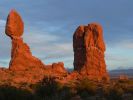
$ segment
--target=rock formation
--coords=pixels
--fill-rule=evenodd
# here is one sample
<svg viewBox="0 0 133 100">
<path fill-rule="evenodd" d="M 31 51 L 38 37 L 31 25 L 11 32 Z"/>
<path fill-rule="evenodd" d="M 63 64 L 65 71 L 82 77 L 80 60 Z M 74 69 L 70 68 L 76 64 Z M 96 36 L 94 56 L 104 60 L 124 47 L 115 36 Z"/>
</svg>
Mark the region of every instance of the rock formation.
<svg viewBox="0 0 133 100">
<path fill-rule="evenodd" d="M 30 51 L 30 50 L 29 46 L 25 43 L 23 42 L 23 38 L 21 37 L 23 33 L 24 29 L 24 24 L 20 16 L 15 10 L 11 10 L 11 11 L 8 16 L 5 30 L 6 35 L 7 35 L 11 38 L 12 42 L 11 60 L 9 66 L 10 70 L 26 70 L 34 68 L 44 68 L 44 64 L 37 58 L 31 55 L 33 54 Z"/>
<path fill-rule="evenodd" d="M 21 83 L 25 83 L 34 84 L 40 81 L 47 76 L 49 76 L 51 75 L 59 79 L 65 75 L 69 74 L 68 73 L 65 69 L 64 67 L 64 63 L 60 62 L 58 63 L 54 63 L 50 65 L 45 65 L 37 58 L 33 56 L 28 45 L 27 44 L 23 42 L 23 38 L 22 37 L 24 29 L 24 24 L 21 17 L 15 10 L 11 10 L 11 11 L 8 16 L 5 31 L 6 35 L 10 37 L 12 41 L 11 59 L 9 66 L 9 69 L 6 69 L 0 68 L 0 75 L 1 73 L 0 81 L 2 81 L 2 84 L 7 84 L 8 80 L 10 80 L 11 85 L 17 87 L 21 87 Z"/>
<path fill-rule="evenodd" d="M 64 63 L 63 62 L 59 62 L 57 63 L 53 63 L 52 66 L 52 72 L 57 73 L 67 73 L 66 69 L 64 67 Z"/>
<path fill-rule="evenodd" d="M 93 23 L 86 26 L 79 26 L 75 32 L 73 38 L 74 59 L 74 71 L 70 73 L 69 74 L 65 68 L 64 67 L 64 62 L 54 63 L 50 65 L 45 65 L 37 58 L 33 56 L 28 45 L 27 44 L 23 42 L 23 38 L 22 37 L 24 30 L 24 25 L 23 21 L 21 17 L 15 10 L 11 10 L 11 11 L 8 16 L 5 31 L 6 35 L 10 37 L 12 41 L 11 60 L 9 65 L 9 69 L 6 69 L 0 68 L 0 72 L 1 76 L 0 79 L 2 82 L 2 84 L 4 84 L 10 80 L 11 85 L 16 86 L 21 86 L 21 83 L 28 83 L 33 84 L 38 82 L 44 78 L 51 76 L 55 78 L 58 81 L 64 84 L 66 84 L 72 81 L 76 82 L 80 80 L 85 76 L 86 78 L 86 76 L 90 79 L 97 79 L 99 80 L 108 78 L 108 74 L 106 70 L 106 66 L 104 58 L 105 46 L 104 40 L 103 39 L 102 28 L 99 24 Z"/>
<path fill-rule="evenodd" d="M 107 75 L 105 60 L 104 61 L 105 44 L 103 38 L 103 33 L 102 28 L 99 24 L 95 23 L 91 23 L 86 26 L 79 26 L 76 30 L 73 36 L 73 42 L 74 58 L 74 70 L 78 71 L 79 72 L 83 75 L 87 75 L 90 79 L 96 79 L 100 80 L 104 78 L 108 78 L 108 73 Z"/>
<path fill-rule="evenodd" d="M 64 64 L 63 62 L 60 62 L 56 63 L 52 63 L 52 65 L 46 65 L 46 69 L 45 74 L 47 73 L 47 75 L 52 76 L 59 78 L 63 76 L 68 74 L 67 70 L 65 69 Z"/>
</svg>

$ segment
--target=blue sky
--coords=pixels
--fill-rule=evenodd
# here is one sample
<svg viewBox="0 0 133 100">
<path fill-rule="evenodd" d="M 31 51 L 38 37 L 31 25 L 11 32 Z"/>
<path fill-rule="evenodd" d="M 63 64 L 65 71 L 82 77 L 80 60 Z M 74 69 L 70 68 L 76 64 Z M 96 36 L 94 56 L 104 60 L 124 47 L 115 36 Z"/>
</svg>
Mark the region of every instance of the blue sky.
<svg viewBox="0 0 133 100">
<path fill-rule="evenodd" d="M 10 38 L 6 36 L 4 32 L 6 20 L 8 14 L 11 9 L 16 9 L 21 15 L 25 23 L 24 41 L 30 46 L 33 55 L 41 59 L 45 64 L 49 64 L 53 62 L 63 61 L 65 63 L 65 67 L 69 68 L 73 68 L 73 56 L 72 37 L 75 30 L 79 25 L 85 25 L 92 22 L 96 22 L 100 23 L 103 27 L 104 33 L 104 37 L 106 44 L 106 51 L 105 55 L 107 67 L 108 69 L 125 68 L 133 67 L 133 12 L 132 14 L 133 8 L 133 0 L 33 0 L 21 0 L 23 1 L 17 0 L 0 0 L 0 66 L 4 67 L 8 67 L 8 64 L 10 60 L 11 42 Z"/>
</svg>

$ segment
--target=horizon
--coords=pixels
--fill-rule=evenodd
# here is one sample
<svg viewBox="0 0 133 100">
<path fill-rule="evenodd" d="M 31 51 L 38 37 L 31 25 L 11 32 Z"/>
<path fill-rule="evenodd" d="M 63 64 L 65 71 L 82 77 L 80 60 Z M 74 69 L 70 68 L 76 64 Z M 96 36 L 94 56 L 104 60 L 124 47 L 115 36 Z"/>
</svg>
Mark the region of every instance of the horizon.
<svg viewBox="0 0 133 100">
<path fill-rule="evenodd" d="M 25 1 L 27 0 L 21 1 L 14 0 L 12 1 L 0 0 L 2 2 L 0 5 L 1 10 L 0 11 L 1 16 L 0 17 L 0 43 L 3 45 L 0 45 L 0 67 L 7 67 L 9 63 L 10 59 L 11 46 L 11 42 L 10 38 L 5 35 L 5 29 L 6 19 L 11 9 L 15 9 L 21 15 L 23 20 L 25 24 L 25 31 L 23 37 L 24 40 L 30 47 L 32 54 L 42 60 L 44 64 L 50 64 L 54 62 L 64 62 L 66 68 L 73 68 L 73 43 L 72 41 L 74 32 L 79 25 L 86 25 L 92 22 L 97 22 L 102 25 L 104 38 L 106 45 L 106 51 L 105 55 L 107 68 L 108 70 L 120 68 L 133 68 L 133 34 L 132 36 L 133 28 L 132 30 L 133 23 L 131 23 L 133 20 L 132 8 L 133 1 L 125 1 L 121 0 L 117 1 L 112 0 L 112 1 L 101 0 L 103 1 L 94 0 L 90 2 L 86 0 L 82 1 L 78 1 L 74 0 L 70 2 L 71 1 L 55 1 L 49 0 L 45 1 L 41 0 L 37 2 L 33 1 Z"/>
</svg>

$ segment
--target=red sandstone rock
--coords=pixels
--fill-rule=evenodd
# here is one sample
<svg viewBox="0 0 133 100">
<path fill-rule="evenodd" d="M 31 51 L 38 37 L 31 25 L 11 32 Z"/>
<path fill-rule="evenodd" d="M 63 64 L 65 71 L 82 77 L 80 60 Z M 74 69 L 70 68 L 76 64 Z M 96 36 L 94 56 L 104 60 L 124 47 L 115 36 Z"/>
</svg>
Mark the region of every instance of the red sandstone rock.
<svg viewBox="0 0 133 100">
<path fill-rule="evenodd" d="M 23 33 L 23 28 L 24 30 L 23 23 L 23 22 L 20 16 L 16 11 L 12 10 L 9 15 L 7 19 L 6 29 L 5 31 L 8 36 L 11 37 L 12 42 L 11 59 L 9 66 L 9 69 L 0 69 L 1 78 L 0 80 L 5 81 L 11 80 L 10 81 L 10 83 L 14 86 L 18 85 L 22 83 L 28 83 L 33 84 L 37 82 L 38 82 L 44 78 L 45 78 L 44 76 L 48 75 L 52 75 L 57 78 L 59 79 L 63 77 L 65 75 L 67 75 L 67 71 L 65 70 L 64 65 L 62 62 L 56 63 L 51 64 L 53 65 L 45 65 L 37 58 L 33 56 L 28 45 L 27 44 L 23 42 L 23 38 L 21 36 Z"/>
<path fill-rule="evenodd" d="M 22 38 L 20 37 L 23 33 L 24 27 L 23 22 L 19 14 L 14 10 L 12 10 L 9 14 L 7 20 L 6 28 L 5 31 L 8 36 L 11 37 L 12 41 L 12 47 L 11 56 L 11 60 L 9 66 L 10 70 L 29 70 L 29 69 L 31 70 L 37 68 L 44 68 L 44 64 L 37 58 L 33 56 L 32 55 L 30 51 L 30 49 L 26 43 L 24 43 Z"/>
<path fill-rule="evenodd" d="M 74 59 L 74 67 L 75 71 L 68 75 L 68 72 L 65 70 L 64 65 L 62 62 L 58 63 L 54 63 L 51 65 L 45 65 L 37 58 L 33 56 L 28 45 L 24 43 L 22 38 L 20 37 L 22 36 L 24 27 L 23 22 L 20 16 L 16 11 L 12 10 L 9 15 L 7 19 L 6 29 L 5 31 L 7 35 L 11 37 L 12 41 L 12 46 L 11 59 L 9 67 L 9 69 L 0 69 L 0 73 L 1 75 L 0 79 L 5 85 L 5 82 L 11 83 L 11 85 L 21 85 L 21 83 L 28 83 L 33 84 L 45 78 L 44 76 L 48 75 L 54 76 L 58 81 L 64 83 L 62 84 L 66 84 L 70 82 L 70 81 L 74 81 L 74 83 L 86 76 L 90 79 L 96 79 L 100 80 L 104 78 L 108 78 L 108 74 L 107 74 L 105 62 L 104 58 L 105 46 L 102 33 L 102 29 L 100 25 L 95 23 L 90 24 L 87 26 L 79 26 L 75 32 L 73 38 Z"/>
<path fill-rule="evenodd" d="M 14 10 L 11 10 L 11 11 L 8 16 L 7 20 L 5 33 L 12 38 L 15 37 L 20 37 L 23 33 L 24 29 L 24 25 L 20 15 Z"/>
<path fill-rule="evenodd" d="M 61 77 L 68 74 L 67 70 L 65 69 L 64 64 L 63 62 L 57 62 L 59 63 L 54 63 L 51 65 L 46 65 L 47 70 L 44 72 L 48 74 L 46 75 L 51 75 L 57 77 Z"/>
<path fill-rule="evenodd" d="M 33 54 L 30 52 L 30 49 L 26 43 L 24 43 L 22 38 L 13 38 L 12 41 L 12 45 L 11 60 L 9 66 L 10 69 L 13 70 L 31 70 L 35 68 L 44 68 L 44 64 L 37 58 L 31 55 Z"/>
<path fill-rule="evenodd" d="M 60 63 L 54 63 L 52 64 L 52 68 L 53 72 L 58 73 L 67 73 L 66 69 L 64 67 L 64 63 L 62 62 L 58 62 Z"/>
<path fill-rule="evenodd" d="M 104 58 L 105 44 L 103 38 L 102 28 L 99 24 L 93 23 L 89 24 L 87 25 L 89 26 L 79 26 L 75 32 L 73 37 L 73 41 L 74 57 L 74 69 L 79 72 L 83 75 L 87 75 L 90 79 L 101 79 L 105 77 L 109 77 L 108 76 L 106 69 L 106 66 Z"/>
</svg>

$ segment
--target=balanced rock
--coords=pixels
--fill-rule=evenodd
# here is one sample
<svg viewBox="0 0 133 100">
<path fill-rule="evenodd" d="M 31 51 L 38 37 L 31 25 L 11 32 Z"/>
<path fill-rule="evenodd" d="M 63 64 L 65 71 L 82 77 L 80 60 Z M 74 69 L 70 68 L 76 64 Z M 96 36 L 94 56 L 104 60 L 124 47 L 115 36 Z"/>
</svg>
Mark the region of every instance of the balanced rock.
<svg viewBox="0 0 133 100">
<path fill-rule="evenodd" d="M 18 37 L 22 36 L 24 29 L 24 24 L 22 20 L 20 15 L 14 10 L 11 10 L 8 16 L 7 20 L 5 33 L 12 38 L 14 37 Z"/>
<path fill-rule="evenodd" d="M 30 50 L 29 46 L 25 43 L 23 42 L 23 38 L 21 38 L 21 36 L 23 33 L 24 27 L 23 22 L 20 16 L 15 10 L 11 10 L 11 11 L 8 16 L 7 20 L 6 27 L 5 31 L 8 36 L 11 37 L 12 41 L 12 47 L 11 56 L 11 60 L 9 65 L 9 69 L 12 70 L 31 70 L 37 68 L 44 68 L 44 64 L 37 58 L 31 55 L 33 54 L 30 51 Z"/>
<path fill-rule="evenodd" d="M 73 36 L 73 42 L 74 58 L 74 70 L 78 71 L 79 72 L 84 75 L 86 75 L 91 79 L 97 79 L 99 80 L 104 78 L 108 78 L 108 74 L 106 70 L 106 66 L 104 58 L 105 46 L 104 40 L 103 39 L 103 35 L 102 28 L 99 24 L 95 23 L 91 23 L 86 26 L 79 26 L 76 30 Z"/>
</svg>

